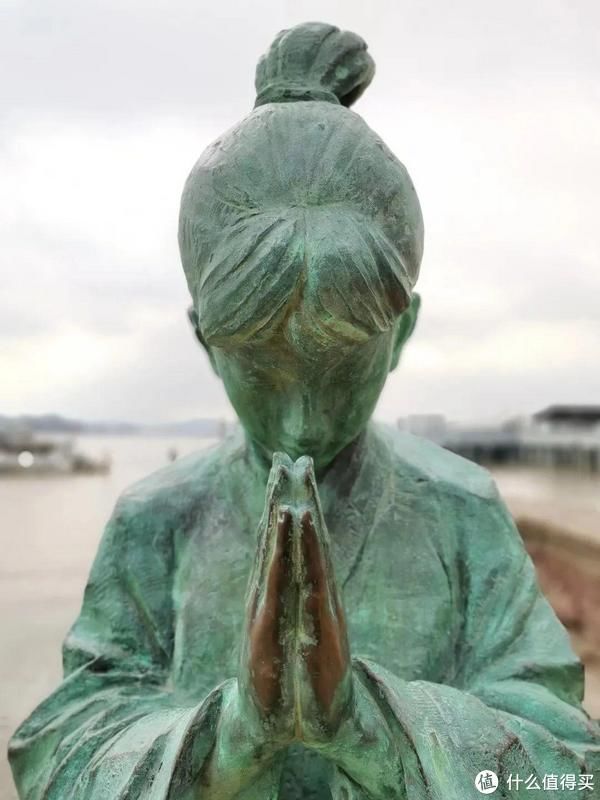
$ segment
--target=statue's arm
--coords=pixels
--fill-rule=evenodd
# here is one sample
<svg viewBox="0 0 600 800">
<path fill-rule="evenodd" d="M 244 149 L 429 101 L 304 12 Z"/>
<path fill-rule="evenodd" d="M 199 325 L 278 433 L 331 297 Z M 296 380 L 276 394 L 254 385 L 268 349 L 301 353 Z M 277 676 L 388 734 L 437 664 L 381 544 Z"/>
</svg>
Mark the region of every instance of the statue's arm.
<svg viewBox="0 0 600 800">
<path fill-rule="evenodd" d="M 156 531 L 151 516 L 132 508 L 129 502 L 120 501 L 107 527 L 86 588 L 82 610 L 64 645 L 65 676 L 61 685 L 23 723 L 10 741 L 10 761 L 21 800 L 104 800 L 208 798 L 214 796 L 209 764 L 215 745 L 217 729 L 226 705 L 230 716 L 237 681 L 229 680 L 198 703 L 177 697 L 170 684 L 173 614 L 171 603 L 173 575 L 172 544 L 168 532 Z M 245 756 L 253 745 L 246 727 L 235 743 L 235 756 L 220 760 L 231 784 L 239 788 L 259 777 L 262 760 Z M 261 797 L 269 797 L 267 786 Z M 243 774 L 231 776 L 239 768 Z"/>
<path fill-rule="evenodd" d="M 397 776 L 397 796 L 414 800 L 432 797 L 463 798 L 477 796 L 472 782 L 480 771 L 492 770 L 500 776 L 505 797 L 529 796 L 524 781 L 508 787 L 508 776 L 537 777 L 543 797 L 543 775 L 594 775 L 594 789 L 578 790 L 578 797 L 595 797 L 600 788 L 600 727 L 582 711 L 583 674 L 565 632 L 539 589 L 531 562 L 504 506 L 496 499 L 469 501 L 464 518 L 465 537 L 459 552 L 463 609 L 456 655 L 448 653 L 449 663 L 455 663 L 447 684 L 403 680 L 372 661 L 354 660 L 355 695 L 362 699 L 365 710 L 349 719 L 336 738 L 326 747 L 330 757 L 359 784 L 365 786 L 365 770 Z M 377 766 L 377 754 L 384 752 L 383 739 L 389 742 L 387 753 Z M 550 788 L 548 796 L 558 796 Z"/>
</svg>

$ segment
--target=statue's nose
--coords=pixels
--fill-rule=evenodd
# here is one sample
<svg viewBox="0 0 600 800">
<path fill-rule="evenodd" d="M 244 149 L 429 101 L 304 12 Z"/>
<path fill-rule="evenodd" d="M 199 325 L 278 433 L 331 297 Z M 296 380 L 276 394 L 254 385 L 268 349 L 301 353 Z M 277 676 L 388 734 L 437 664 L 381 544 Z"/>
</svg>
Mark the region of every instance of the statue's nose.
<svg viewBox="0 0 600 800">
<path fill-rule="evenodd" d="M 314 443 L 315 437 L 319 435 L 319 431 L 315 429 L 316 421 L 314 411 L 314 401 L 310 392 L 302 392 L 290 397 L 286 403 L 282 423 L 286 437 L 296 442 L 300 445 L 305 444 Z"/>
</svg>

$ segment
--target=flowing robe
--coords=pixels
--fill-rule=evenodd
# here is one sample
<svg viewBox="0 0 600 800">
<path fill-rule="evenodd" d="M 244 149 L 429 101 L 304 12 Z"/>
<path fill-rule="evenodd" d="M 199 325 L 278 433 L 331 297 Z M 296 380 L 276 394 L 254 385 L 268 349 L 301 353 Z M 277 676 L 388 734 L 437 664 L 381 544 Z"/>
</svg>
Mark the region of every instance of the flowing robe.
<svg viewBox="0 0 600 800">
<path fill-rule="evenodd" d="M 238 797 L 250 800 L 393 798 L 400 800 L 464 800 L 480 796 L 473 782 L 480 771 L 494 770 L 500 783 L 494 797 L 530 797 L 523 778 L 574 774 L 577 786 L 595 779 L 595 788 L 576 791 L 578 798 L 600 797 L 600 730 L 581 708 L 584 674 L 565 633 L 538 587 L 530 560 L 487 472 L 425 441 L 373 424 L 350 454 L 334 463 L 319 487 L 331 539 L 334 568 L 346 610 L 356 689 L 355 713 L 330 743 L 310 750 L 297 743 L 265 760 L 258 776 L 243 786 Z M 64 681 L 19 728 L 11 742 L 9 758 L 22 800 L 184 800 L 205 797 L 219 721 L 234 702 L 247 580 L 254 557 L 266 475 L 256 477 L 243 439 L 235 436 L 211 450 L 175 462 L 131 488 L 120 499 L 106 529 L 86 589 L 81 613 L 64 643 Z M 226 769 L 243 776 L 246 766 L 235 744 L 219 756 Z M 572 790 L 541 790 L 536 796 L 573 797 Z"/>
</svg>

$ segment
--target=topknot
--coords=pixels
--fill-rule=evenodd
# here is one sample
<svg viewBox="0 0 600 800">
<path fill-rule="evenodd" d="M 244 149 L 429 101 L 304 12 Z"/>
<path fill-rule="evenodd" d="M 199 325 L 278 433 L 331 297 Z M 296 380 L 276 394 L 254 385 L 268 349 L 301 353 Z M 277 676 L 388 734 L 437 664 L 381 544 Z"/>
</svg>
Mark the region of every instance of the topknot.
<svg viewBox="0 0 600 800">
<path fill-rule="evenodd" d="M 373 78 L 375 65 L 362 38 L 355 34 L 324 23 L 308 22 L 280 32 L 276 37 L 267 53 L 261 57 L 257 66 L 255 83 L 257 94 L 255 106 L 273 103 L 313 100 L 337 103 L 348 107 L 362 94 Z"/>
</svg>

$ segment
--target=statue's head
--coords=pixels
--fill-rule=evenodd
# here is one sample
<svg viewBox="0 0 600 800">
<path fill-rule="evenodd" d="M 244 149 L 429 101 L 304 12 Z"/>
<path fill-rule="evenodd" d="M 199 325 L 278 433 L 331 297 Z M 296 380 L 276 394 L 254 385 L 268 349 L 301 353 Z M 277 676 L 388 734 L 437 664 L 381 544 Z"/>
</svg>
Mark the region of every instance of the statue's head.
<svg viewBox="0 0 600 800">
<path fill-rule="evenodd" d="M 422 256 L 423 228 L 418 198 L 405 168 L 361 118 L 347 108 L 371 81 L 375 67 L 360 37 L 325 24 L 308 23 L 280 33 L 257 67 L 256 86 L 258 94 L 254 112 L 206 149 L 186 182 L 181 203 L 179 238 L 182 261 L 193 302 L 190 318 L 250 438 L 268 454 L 281 449 L 293 458 L 311 454 L 317 467 L 324 467 L 365 428 L 390 370 L 397 365 L 402 347 L 412 332 L 418 309 L 418 296 L 412 294 Z"/>
</svg>

